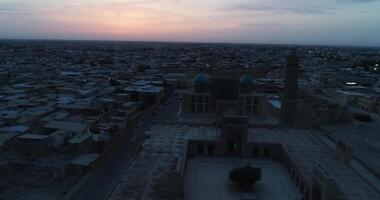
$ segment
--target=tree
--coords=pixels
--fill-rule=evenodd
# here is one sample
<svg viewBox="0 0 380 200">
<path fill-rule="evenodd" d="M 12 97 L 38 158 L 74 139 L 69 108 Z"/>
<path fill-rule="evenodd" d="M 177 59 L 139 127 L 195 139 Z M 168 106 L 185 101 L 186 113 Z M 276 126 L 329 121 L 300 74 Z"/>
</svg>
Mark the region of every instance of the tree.
<svg viewBox="0 0 380 200">
<path fill-rule="evenodd" d="M 156 99 L 154 95 L 144 95 L 143 100 L 143 104 L 144 108 L 147 108 L 154 104 L 156 101 Z"/>
<path fill-rule="evenodd" d="M 372 122 L 373 120 L 369 114 L 361 114 L 357 113 L 354 115 L 355 119 L 357 119 L 358 121 L 365 122 Z"/>
<path fill-rule="evenodd" d="M 131 101 L 138 101 L 139 99 L 139 93 L 136 91 L 132 91 L 130 94 Z"/>
<path fill-rule="evenodd" d="M 110 78 L 109 81 L 110 85 L 113 86 L 117 86 L 121 85 L 117 80 Z"/>
<path fill-rule="evenodd" d="M 244 188 L 249 189 L 258 181 L 261 180 L 261 168 L 253 168 L 252 166 L 248 165 L 247 165 L 243 167 L 239 167 L 234 169 L 229 172 L 229 180 L 235 182 L 240 188 Z"/>
</svg>

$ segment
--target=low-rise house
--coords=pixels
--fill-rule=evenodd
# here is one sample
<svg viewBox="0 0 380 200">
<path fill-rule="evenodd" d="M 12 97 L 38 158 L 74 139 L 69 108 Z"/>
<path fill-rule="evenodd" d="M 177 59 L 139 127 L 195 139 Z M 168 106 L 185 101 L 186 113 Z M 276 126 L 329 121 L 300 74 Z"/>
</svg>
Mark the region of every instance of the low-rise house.
<svg viewBox="0 0 380 200">
<path fill-rule="evenodd" d="M 0 133 L 0 152 L 4 151 L 4 150 L 8 149 L 9 145 L 8 145 L 10 142 L 11 141 L 18 136 L 22 134 L 23 133 L 15 132 L 9 132 L 5 133 Z"/>
<path fill-rule="evenodd" d="M 88 153 L 93 147 L 93 141 L 90 133 L 86 133 L 84 134 L 78 135 L 74 137 L 67 141 L 67 144 L 71 146 L 70 147 L 71 152 L 80 153 Z"/>
<path fill-rule="evenodd" d="M 12 142 L 12 146 L 15 152 L 16 152 L 29 155 L 47 155 L 51 153 L 52 153 L 53 148 L 53 144 L 51 139 L 49 135 L 33 134 L 25 134 L 18 136 L 14 142 Z"/>
<path fill-rule="evenodd" d="M 363 110 L 367 112 L 377 112 L 377 108 L 378 108 L 380 102 L 380 98 L 375 96 L 364 96 L 359 98 L 358 99 L 358 107 Z"/>
<path fill-rule="evenodd" d="M 68 163 L 67 171 L 70 173 L 80 174 L 84 174 L 84 173 L 89 171 L 92 167 L 96 161 L 96 160 L 99 156 L 100 155 L 95 153 L 92 153 L 88 154 L 84 154 L 77 157 Z"/>
</svg>

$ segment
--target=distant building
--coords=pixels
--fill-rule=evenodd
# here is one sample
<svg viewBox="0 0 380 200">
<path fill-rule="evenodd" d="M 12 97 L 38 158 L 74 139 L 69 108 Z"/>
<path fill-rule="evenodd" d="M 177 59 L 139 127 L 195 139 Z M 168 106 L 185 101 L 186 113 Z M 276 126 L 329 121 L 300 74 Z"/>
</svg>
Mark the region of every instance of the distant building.
<svg viewBox="0 0 380 200">
<path fill-rule="evenodd" d="M 359 98 L 365 97 L 366 96 L 362 93 L 354 91 L 350 91 L 338 89 L 339 90 L 327 91 L 326 90 L 326 94 L 330 97 L 334 99 L 339 103 L 343 105 L 356 105 L 358 102 Z"/>
<path fill-rule="evenodd" d="M 36 155 L 44 155 L 51 154 L 54 147 L 53 141 L 49 135 L 33 134 L 25 134 L 18 136 L 14 142 L 13 142 L 12 146 L 16 152 L 25 154 Z"/>
<path fill-rule="evenodd" d="M 7 71 L 0 69 L 0 86 L 6 83 L 8 83 L 6 82 L 10 79 L 10 75 Z"/>
<path fill-rule="evenodd" d="M 254 82 L 251 71 L 222 70 L 214 73 L 212 76 L 208 74 L 199 74 L 194 77 L 194 88 L 183 91 L 182 94 L 183 98 L 182 107 L 183 112 L 205 113 L 210 112 L 214 112 L 221 116 L 227 113 L 232 114 L 240 114 L 247 115 L 259 112 L 259 103 L 262 99 L 263 95 L 255 92 L 254 89 Z"/>
<path fill-rule="evenodd" d="M 128 87 L 124 89 L 124 91 L 130 94 L 131 100 L 135 101 L 138 100 L 143 100 L 148 98 L 152 98 L 156 101 L 160 101 L 165 96 L 165 92 L 163 87 L 157 87 L 153 85 L 152 85 L 150 81 L 141 80 L 136 82 L 133 85 Z"/>
<path fill-rule="evenodd" d="M 358 98 L 358 104 L 359 108 L 367 112 L 374 112 L 376 113 L 380 103 L 380 97 L 378 96 L 362 96 Z"/>
</svg>

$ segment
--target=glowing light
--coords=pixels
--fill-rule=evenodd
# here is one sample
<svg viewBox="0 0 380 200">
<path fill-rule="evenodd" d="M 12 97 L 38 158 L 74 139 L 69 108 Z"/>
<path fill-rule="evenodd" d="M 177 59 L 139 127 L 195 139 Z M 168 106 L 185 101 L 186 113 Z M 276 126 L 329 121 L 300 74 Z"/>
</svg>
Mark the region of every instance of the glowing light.
<svg viewBox="0 0 380 200">
<path fill-rule="evenodd" d="M 358 83 L 354 82 L 346 82 L 346 85 L 356 85 Z"/>
</svg>

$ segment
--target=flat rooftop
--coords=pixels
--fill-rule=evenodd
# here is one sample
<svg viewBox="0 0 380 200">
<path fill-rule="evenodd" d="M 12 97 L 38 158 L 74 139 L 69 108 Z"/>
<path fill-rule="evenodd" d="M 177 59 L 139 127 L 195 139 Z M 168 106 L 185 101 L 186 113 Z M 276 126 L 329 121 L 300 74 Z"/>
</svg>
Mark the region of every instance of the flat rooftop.
<svg viewBox="0 0 380 200">
<path fill-rule="evenodd" d="M 380 177 L 380 135 L 378 134 L 379 130 L 379 125 L 374 121 L 372 127 L 343 128 L 337 130 L 330 133 L 329 136 L 333 141 L 337 142 L 341 140 L 347 141 L 353 146 L 354 152 L 355 157 L 371 169 L 372 172 L 376 173 L 376 177 Z"/>
<path fill-rule="evenodd" d="M 47 128 L 55 129 L 64 130 L 75 132 L 83 132 L 87 127 L 87 125 L 85 124 L 69 122 L 59 121 L 50 121 L 52 122 L 48 122 L 45 126 Z"/>
<path fill-rule="evenodd" d="M 89 166 L 94 161 L 98 158 L 99 154 L 93 153 L 89 153 L 91 154 L 87 154 L 81 155 L 77 157 L 71 161 L 70 160 L 70 164 L 85 166 Z"/>
<path fill-rule="evenodd" d="M 0 133 L 0 147 L 4 145 L 7 142 L 11 140 L 21 134 L 23 133 L 13 132 L 9 132 L 7 133 Z"/>
<path fill-rule="evenodd" d="M 181 158 L 184 152 L 185 143 L 187 139 L 216 140 L 220 140 L 220 130 L 207 126 L 194 127 L 183 125 L 172 125 L 158 124 L 152 126 L 150 130 L 144 133 L 150 137 L 143 143 L 140 153 L 126 170 L 120 181 L 115 188 L 109 199 L 150 199 L 150 194 L 154 194 L 155 189 L 157 186 L 158 177 L 160 177 L 168 171 L 170 166 L 177 158 Z"/>
<path fill-rule="evenodd" d="M 327 173 L 336 181 L 338 187 L 345 199 L 360 200 L 364 199 L 369 200 L 373 200 L 380 199 L 380 194 L 372 187 L 349 166 L 345 164 L 341 161 L 337 160 L 335 153 L 319 140 L 314 134 L 322 134 L 316 130 L 285 128 L 257 128 L 255 129 L 249 129 L 248 142 L 253 143 L 258 143 L 281 144 L 285 151 L 292 161 L 304 179 L 312 183 L 313 173 L 313 167 L 318 164 L 322 166 Z"/>
<path fill-rule="evenodd" d="M 34 134 L 26 134 L 18 136 L 19 139 L 23 139 L 36 140 L 44 140 L 50 137 L 51 136 L 46 135 Z"/>
<path fill-rule="evenodd" d="M 83 142 L 92 136 L 91 135 L 90 133 L 86 133 L 86 134 L 79 135 L 74 137 L 69 140 L 68 139 L 68 143 L 73 144 L 79 144 Z"/>
</svg>

